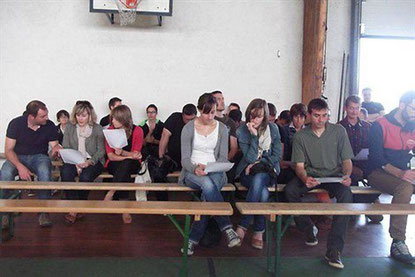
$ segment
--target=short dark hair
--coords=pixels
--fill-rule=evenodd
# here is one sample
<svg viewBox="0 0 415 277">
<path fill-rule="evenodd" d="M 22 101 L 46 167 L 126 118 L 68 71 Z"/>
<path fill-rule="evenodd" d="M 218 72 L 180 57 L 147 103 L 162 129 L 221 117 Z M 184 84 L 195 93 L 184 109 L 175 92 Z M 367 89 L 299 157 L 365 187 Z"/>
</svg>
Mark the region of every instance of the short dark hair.
<svg viewBox="0 0 415 277">
<path fill-rule="evenodd" d="M 183 107 L 182 112 L 183 114 L 188 115 L 195 115 L 197 114 L 197 110 L 195 105 L 190 103 L 188 104 L 187 104 Z"/>
<path fill-rule="evenodd" d="M 304 118 L 306 115 L 307 109 L 305 105 L 301 103 L 295 103 L 297 104 L 293 104 L 290 109 L 290 114 L 291 118 L 296 116 L 299 115 L 303 116 Z"/>
<path fill-rule="evenodd" d="M 157 113 L 158 113 L 158 109 L 156 105 L 155 104 L 151 104 L 147 106 L 146 111 L 147 113 L 149 108 L 154 108 L 156 112 Z"/>
<path fill-rule="evenodd" d="M 241 121 L 242 117 L 242 112 L 239 110 L 231 110 L 229 113 L 228 117 L 232 119 L 236 122 L 239 123 Z"/>
<path fill-rule="evenodd" d="M 328 109 L 328 105 L 327 102 L 320 98 L 315 98 L 310 101 L 308 105 L 308 113 L 310 113 L 311 114 L 313 109 L 319 111 L 325 109 L 329 110 Z"/>
<path fill-rule="evenodd" d="M 216 91 L 212 91 L 211 93 L 212 95 L 219 94 L 223 94 L 221 91 L 217 90 Z"/>
<path fill-rule="evenodd" d="M 277 114 L 277 110 L 275 105 L 271 103 L 268 102 L 267 105 L 268 105 L 269 113 L 270 116 L 276 116 Z"/>
<path fill-rule="evenodd" d="M 31 115 L 35 117 L 36 117 L 39 110 L 39 109 L 46 110 L 48 110 L 47 109 L 46 105 L 42 102 L 38 100 L 33 100 L 29 102 L 26 107 L 25 115 Z"/>
<path fill-rule="evenodd" d="M 240 109 L 240 105 L 236 103 L 233 102 L 229 104 L 229 107 L 232 106 L 236 107 L 239 111 Z"/>
<path fill-rule="evenodd" d="M 410 104 L 415 98 L 415 91 L 408 91 L 406 92 L 402 95 L 400 99 L 400 103 L 404 103 L 406 105 Z"/>
<path fill-rule="evenodd" d="M 68 111 L 64 110 L 59 110 L 61 111 L 58 111 L 56 115 L 57 121 L 59 121 L 59 118 L 63 116 L 66 116 L 69 120 L 70 115 L 69 115 Z"/>
<path fill-rule="evenodd" d="M 291 118 L 290 111 L 288 110 L 285 110 L 281 111 L 281 112 L 278 118 L 281 120 L 285 120 L 287 123 L 287 124 L 291 123 Z"/>
<path fill-rule="evenodd" d="M 345 102 L 345 106 L 348 107 L 350 103 L 351 102 L 357 104 L 359 104 L 360 106 L 361 101 L 360 97 L 359 97 L 356 95 L 352 95 L 348 97 L 347 98 Z"/>
<path fill-rule="evenodd" d="M 217 102 L 215 97 L 210 93 L 204 93 L 199 97 L 198 102 L 197 108 L 200 112 L 204 114 L 208 114 L 213 108 L 213 107 L 217 105 Z"/>
<path fill-rule="evenodd" d="M 108 105 L 110 109 L 114 106 L 116 102 L 122 102 L 122 101 L 121 99 L 117 97 L 114 97 L 110 99 Z"/>
</svg>

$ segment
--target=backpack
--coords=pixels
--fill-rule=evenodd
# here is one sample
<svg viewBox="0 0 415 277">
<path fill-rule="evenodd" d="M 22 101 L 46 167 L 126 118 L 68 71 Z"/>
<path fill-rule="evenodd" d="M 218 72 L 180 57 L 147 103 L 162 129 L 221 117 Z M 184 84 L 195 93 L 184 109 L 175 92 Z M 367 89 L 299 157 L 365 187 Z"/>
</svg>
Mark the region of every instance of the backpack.
<svg viewBox="0 0 415 277">
<path fill-rule="evenodd" d="M 216 221 L 213 217 L 208 218 L 208 223 L 203 236 L 199 242 L 199 245 L 206 248 L 211 248 L 216 246 L 219 245 L 219 244 L 221 240 L 222 234 Z"/>
</svg>

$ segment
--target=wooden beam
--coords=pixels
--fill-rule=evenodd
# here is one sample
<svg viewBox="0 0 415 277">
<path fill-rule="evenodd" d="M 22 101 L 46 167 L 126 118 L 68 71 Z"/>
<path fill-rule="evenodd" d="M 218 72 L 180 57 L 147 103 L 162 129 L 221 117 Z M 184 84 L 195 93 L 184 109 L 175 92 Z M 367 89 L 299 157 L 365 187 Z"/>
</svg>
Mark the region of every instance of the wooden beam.
<svg viewBox="0 0 415 277">
<path fill-rule="evenodd" d="M 324 57 L 325 37 L 325 32 L 327 24 L 327 0 L 304 0 L 304 10 L 303 33 L 303 55 L 302 78 L 302 102 L 306 104 L 312 99 L 321 97 L 322 92 L 323 64 Z"/>
</svg>

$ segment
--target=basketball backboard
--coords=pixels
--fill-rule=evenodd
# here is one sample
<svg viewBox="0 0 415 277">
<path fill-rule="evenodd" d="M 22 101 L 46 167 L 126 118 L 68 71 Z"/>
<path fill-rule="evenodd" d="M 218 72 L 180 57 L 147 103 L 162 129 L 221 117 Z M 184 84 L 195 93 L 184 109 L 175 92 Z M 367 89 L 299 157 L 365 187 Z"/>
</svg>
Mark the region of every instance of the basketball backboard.
<svg viewBox="0 0 415 277">
<path fill-rule="evenodd" d="M 140 14 L 152 15 L 161 16 L 172 16 L 172 4 L 173 0 L 140 0 L 137 9 L 137 13 Z M 115 0 L 90 0 L 90 12 L 103 13 L 107 13 L 111 14 L 118 13 L 118 9 Z"/>
</svg>

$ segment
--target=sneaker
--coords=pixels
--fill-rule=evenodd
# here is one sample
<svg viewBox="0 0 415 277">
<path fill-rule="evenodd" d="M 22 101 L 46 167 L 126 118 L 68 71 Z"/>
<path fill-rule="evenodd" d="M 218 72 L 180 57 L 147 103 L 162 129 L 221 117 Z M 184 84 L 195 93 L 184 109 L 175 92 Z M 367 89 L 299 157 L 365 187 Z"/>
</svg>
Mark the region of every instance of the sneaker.
<svg viewBox="0 0 415 277">
<path fill-rule="evenodd" d="M 375 224 L 379 224 L 383 219 L 383 215 L 368 215 L 366 216 L 370 221 L 371 223 Z"/>
<path fill-rule="evenodd" d="M 325 258 L 329 265 L 335 268 L 342 269 L 344 268 L 344 266 L 341 260 L 339 251 L 335 249 L 329 249 L 331 250 L 327 250 L 325 257 Z"/>
<path fill-rule="evenodd" d="M 193 242 L 189 240 L 188 244 L 188 248 L 187 255 L 190 256 L 194 254 L 194 251 L 195 243 L 193 243 Z M 181 253 L 184 253 L 184 249 L 182 247 L 181 249 Z"/>
<path fill-rule="evenodd" d="M 415 260 L 412 255 L 411 255 L 407 246 L 404 241 L 400 240 L 393 241 L 395 242 L 392 242 L 391 249 L 391 257 L 398 261 L 408 264 L 410 264 L 415 265 Z"/>
<path fill-rule="evenodd" d="M 231 228 L 227 229 L 225 231 L 228 243 L 228 247 L 231 248 L 233 247 L 241 244 L 241 241 L 237 233 Z"/>
<path fill-rule="evenodd" d="M 317 227 L 313 225 L 312 228 L 308 229 L 310 230 L 306 232 L 306 239 L 305 244 L 308 246 L 316 246 L 318 244 L 318 240 L 317 237 L 318 231 Z"/>
<path fill-rule="evenodd" d="M 47 213 L 41 213 L 39 216 L 39 225 L 42 227 L 48 227 L 52 226 L 52 223 L 49 217 L 49 214 Z"/>
</svg>

